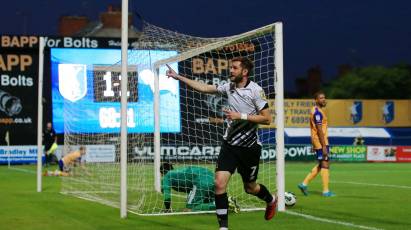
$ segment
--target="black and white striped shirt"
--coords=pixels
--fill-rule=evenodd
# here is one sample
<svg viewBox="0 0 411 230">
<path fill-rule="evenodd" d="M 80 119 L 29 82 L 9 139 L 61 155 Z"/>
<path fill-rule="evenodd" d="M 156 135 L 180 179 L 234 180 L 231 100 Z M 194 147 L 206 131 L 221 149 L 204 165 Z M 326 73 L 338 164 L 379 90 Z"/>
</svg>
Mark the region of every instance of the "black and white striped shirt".
<svg viewBox="0 0 411 230">
<path fill-rule="evenodd" d="M 248 115 L 257 115 L 262 109 L 268 108 L 268 104 L 265 98 L 264 90 L 259 85 L 254 82 L 249 80 L 244 88 L 236 88 L 234 83 L 228 83 L 218 86 L 217 89 L 218 93 L 227 97 L 228 105 L 230 110 L 235 112 L 244 113 Z M 228 121 L 228 126 L 223 138 L 229 144 L 235 146 L 250 147 L 256 143 L 260 144 L 258 136 L 258 124 L 243 120 L 236 120 L 232 121 Z"/>
</svg>

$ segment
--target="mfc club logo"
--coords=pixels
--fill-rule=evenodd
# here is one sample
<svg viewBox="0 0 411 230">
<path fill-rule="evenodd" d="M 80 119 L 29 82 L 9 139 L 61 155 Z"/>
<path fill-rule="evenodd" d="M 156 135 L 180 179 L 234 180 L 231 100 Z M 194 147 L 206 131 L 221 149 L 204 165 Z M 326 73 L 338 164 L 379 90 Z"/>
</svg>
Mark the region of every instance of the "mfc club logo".
<svg viewBox="0 0 411 230">
<path fill-rule="evenodd" d="M 384 105 L 383 105 L 381 109 L 382 109 L 382 117 L 383 121 L 387 124 L 393 121 L 394 119 L 394 102 L 392 101 L 386 101 Z"/>
<path fill-rule="evenodd" d="M 58 66 L 59 86 L 59 90 L 62 96 L 66 99 L 72 102 L 75 102 L 83 98 L 87 93 L 87 70 L 86 65 L 80 64 L 59 64 Z"/>
<path fill-rule="evenodd" d="M 353 124 L 356 124 L 362 120 L 363 109 L 362 102 L 360 101 L 354 101 L 350 108 L 350 118 Z"/>
</svg>

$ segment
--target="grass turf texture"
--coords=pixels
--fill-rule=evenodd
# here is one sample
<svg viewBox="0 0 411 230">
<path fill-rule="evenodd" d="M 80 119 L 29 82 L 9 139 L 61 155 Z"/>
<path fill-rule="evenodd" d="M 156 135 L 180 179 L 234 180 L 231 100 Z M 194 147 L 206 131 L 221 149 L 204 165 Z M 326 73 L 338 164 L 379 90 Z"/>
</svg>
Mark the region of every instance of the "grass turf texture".
<svg viewBox="0 0 411 230">
<path fill-rule="evenodd" d="M 333 221 L 323 222 L 285 213 L 279 213 L 273 220 L 268 222 L 263 219 L 263 212 L 256 212 L 233 214 L 229 216 L 230 229 L 254 229 L 257 225 L 259 229 L 351 229 L 356 226 L 365 226 L 371 229 L 410 229 L 411 223 L 409 216 L 411 212 L 411 164 L 379 163 L 334 163 L 332 167 L 330 188 L 336 193 L 338 197 L 326 198 L 321 197 L 321 181 L 318 176 L 309 186 L 310 195 L 305 198 L 296 187 L 312 167 L 313 163 L 286 163 L 286 191 L 294 192 L 297 196 L 297 204 L 288 210 L 296 213 L 300 213 Z M 43 177 L 43 193 L 36 193 L 36 183 L 35 166 L 13 166 L 11 170 L 4 166 L 0 166 L 0 229 L 60 229 L 192 229 L 217 229 L 216 217 L 212 214 L 176 216 L 154 216 L 146 217 L 129 214 L 128 219 L 120 219 L 118 209 L 60 194 L 61 178 L 55 177 Z M 351 223 L 355 226 L 344 226 L 335 222 Z"/>
</svg>

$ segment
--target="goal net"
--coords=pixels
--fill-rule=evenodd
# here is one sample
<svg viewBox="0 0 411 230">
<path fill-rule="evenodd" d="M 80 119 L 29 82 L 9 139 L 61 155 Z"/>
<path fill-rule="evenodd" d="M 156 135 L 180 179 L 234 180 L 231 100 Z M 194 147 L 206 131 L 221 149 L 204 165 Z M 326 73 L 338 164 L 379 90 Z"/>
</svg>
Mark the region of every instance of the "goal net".
<svg viewBox="0 0 411 230">
<path fill-rule="evenodd" d="M 148 215 L 171 214 L 165 212 L 164 201 L 165 197 L 170 198 L 172 214 L 213 211 L 214 193 L 213 181 L 215 166 L 223 139 L 223 134 L 227 126 L 222 110 L 228 106 L 224 97 L 199 93 L 183 83 L 166 77 L 167 64 L 180 74 L 194 80 L 214 85 L 220 85 L 229 81 L 229 71 L 232 59 L 239 56 L 251 59 L 254 63 L 254 69 L 250 79 L 262 87 L 274 116 L 274 100 L 276 92 L 275 24 L 270 25 L 238 35 L 220 38 L 201 38 L 178 33 L 145 23 L 139 40 L 133 43 L 128 55 L 129 62 L 128 75 L 129 84 L 127 118 L 128 122 L 127 206 L 128 210 L 139 214 Z M 99 130 L 95 131 L 79 128 L 76 119 L 88 119 L 89 104 L 76 105 L 76 101 L 64 100 L 64 113 L 65 146 L 64 155 L 82 145 L 87 146 L 84 167 L 72 167 L 71 175 L 63 178 L 63 192 L 116 207 L 120 206 L 120 144 L 119 113 L 120 109 L 119 62 L 87 65 L 87 81 L 95 86 L 86 94 L 93 98 L 93 106 L 99 102 Z M 263 146 L 258 177 L 258 181 L 267 186 L 273 193 L 276 189 L 275 145 L 276 145 L 274 124 L 267 126 L 260 126 L 259 138 Z M 236 173 L 231 178 L 228 189 L 228 195 L 235 198 L 243 211 L 264 208 L 265 204 L 257 198 L 245 193 L 240 175 Z M 172 164 L 177 175 L 160 174 L 160 167 L 165 163 Z"/>
</svg>

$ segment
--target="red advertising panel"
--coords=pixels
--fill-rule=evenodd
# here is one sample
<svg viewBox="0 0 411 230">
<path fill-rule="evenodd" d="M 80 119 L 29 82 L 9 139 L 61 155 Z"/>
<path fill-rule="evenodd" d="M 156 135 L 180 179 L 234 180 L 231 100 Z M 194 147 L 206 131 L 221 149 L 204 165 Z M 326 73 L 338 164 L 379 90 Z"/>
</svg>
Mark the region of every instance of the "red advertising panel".
<svg viewBox="0 0 411 230">
<path fill-rule="evenodd" d="M 398 146 L 397 149 L 397 153 L 396 157 L 398 162 L 411 162 L 411 146 Z"/>
</svg>

